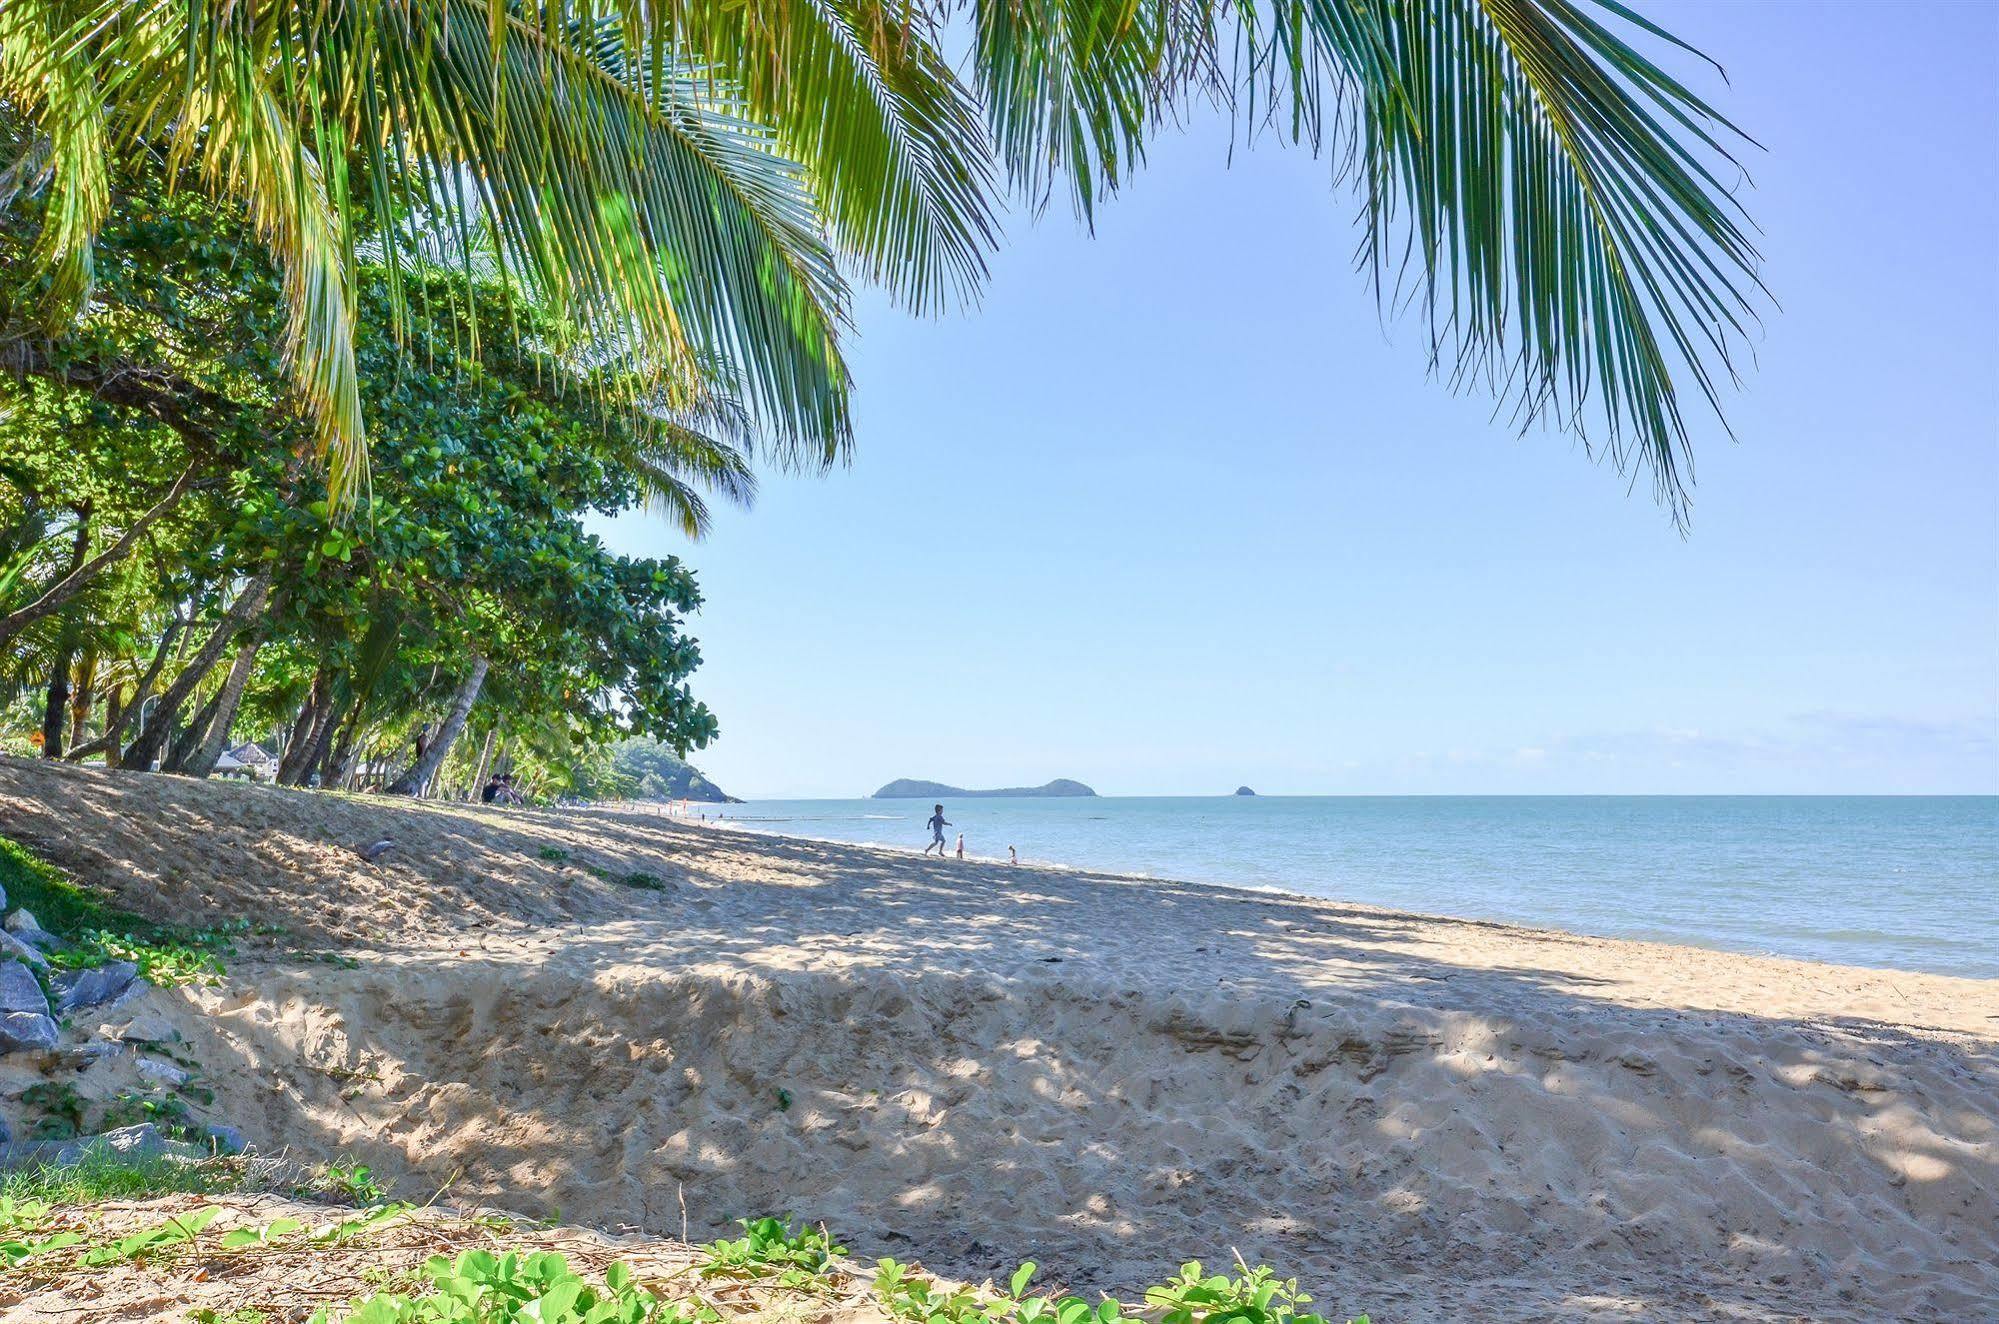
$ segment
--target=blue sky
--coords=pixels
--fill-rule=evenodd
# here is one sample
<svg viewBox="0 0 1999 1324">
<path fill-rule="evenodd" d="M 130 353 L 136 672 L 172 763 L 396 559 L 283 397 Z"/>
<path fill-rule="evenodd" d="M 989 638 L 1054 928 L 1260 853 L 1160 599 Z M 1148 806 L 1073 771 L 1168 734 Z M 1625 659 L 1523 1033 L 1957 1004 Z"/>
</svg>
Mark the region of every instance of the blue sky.
<svg viewBox="0 0 1999 1324">
<path fill-rule="evenodd" d="M 1731 80 L 1698 83 L 1768 149 L 1750 162 L 1766 277 L 1779 299 L 1729 417 L 1739 441 L 1700 419 L 1691 534 L 1559 432 L 1515 433 L 1478 397 L 1454 397 L 1427 377 L 1418 323 L 1385 325 L 1352 262 L 1353 203 L 1306 154 L 1271 145 L 1227 159 L 1227 126 L 1209 121 L 1156 142 L 1147 171 L 1084 233 L 1060 207 L 1036 222 L 1016 212 L 979 309 L 918 320 L 865 292 L 850 353 L 859 379 L 855 463 L 822 479 L 769 475 L 755 510 L 722 512 L 712 537 L 693 547 L 651 519 L 623 519 L 608 534 L 622 551 L 681 554 L 697 568 L 709 603 L 692 624 L 706 658 L 695 682 L 724 731 L 696 760 L 727 789 L 746 796 L 857 796 L 898 775 L 990 786 L 1076 776 L 1107 794 L 1308 793 L 1993 792 L 1999 788 L 1999 8 L 1976 4 L 1652 4 L 1644 10 L 1722 61 Z"/>
</svg>

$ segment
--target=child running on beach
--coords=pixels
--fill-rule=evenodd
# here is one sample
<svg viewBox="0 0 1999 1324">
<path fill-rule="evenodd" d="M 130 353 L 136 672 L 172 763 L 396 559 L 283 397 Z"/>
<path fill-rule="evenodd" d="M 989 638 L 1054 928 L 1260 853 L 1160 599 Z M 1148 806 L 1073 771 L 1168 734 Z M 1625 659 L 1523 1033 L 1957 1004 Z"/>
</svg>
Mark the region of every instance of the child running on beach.
<svg viewBox="0 0 1999 1324">
<path fill-rule="evenodd" d="M 923 849 L 923 854 L 928 855 L 934 846 L 941 858 L 945 855 L 945 840 L 944 829 L 952 825 L 943 817 L 943 808 L 942 803 L 935 805 L 934 812 L 928 823 L 932 833 L 932 842 Z"/>
</svg>

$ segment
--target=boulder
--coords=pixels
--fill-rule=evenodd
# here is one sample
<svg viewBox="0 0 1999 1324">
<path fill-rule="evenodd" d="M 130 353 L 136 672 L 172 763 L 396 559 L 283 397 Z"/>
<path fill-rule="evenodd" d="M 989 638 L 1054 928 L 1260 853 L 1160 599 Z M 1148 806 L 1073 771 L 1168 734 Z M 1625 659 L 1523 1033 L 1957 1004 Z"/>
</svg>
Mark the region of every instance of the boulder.
<svg viewBox="0 0 1999 1324">
<path fill-rule="evenodd" d="M 396 843 L 391 839 L 380 839 L 367 846 L 360 849 L 358 853 L 365 862 L 373 863 L 395 847 Z"/>
<path fill-rule="evenodd" d="M 7 913 L 0 926 L 21 942 L 45 951 L 61 946 L 61 940 L 43 929 L 34 915 L 25 908 L 17 908 Z"/>
<path fill-rule="evenodd" d="M 96 1136 L 65 1140 L 21 1141 L 0 1146 L 0 1167 L 18 1167 L 32 1164 L 74 1165 L 93 1152 L 105 1152 L 129 1158 L 165 1157 L 190 1160 L 206 1157 L 207 1152 L 203 1147 L 169 1139 L 153 1124 L 147 1123 L 117 1129 Z"/>
<path fill-rule="evenodd" d="M 96 968 L 63 972 L 50 977 L 50 988 L 55 1000 L 55 1011 L 60 1015 L 105 1004 L 125 993 L 134 984 L 139 968 L 131 961 L 115 961 Z"/>
<path fill-rule="evenodd" d="M 55 1046 L 59 1036 L 58 1028 L 53 1018 L 45 1013 L 21 1012 L 0 1012 L 0 1054 L 22 1051 L 47 1051 Z M 23 968 L 10 962 L 10 968 Z"/>
<path fill-rule="evenodd" d="M 125 1045 L 101 1040 L 94 1040 L 72 1046 L 63 1054 L 66 1064 L 79 1071 L 86 1070 L 100 1061 L 117 1055 L 125 1051 Z"/>
<path fill-rule="evenodd" d="M 108 1022 L 99 1029 L 100 1034 L 130 1044 L 148 1044 L 165 1045 L 179 1042 L 182 1036 L 165 1018 L 154 1015 L 140 1015 L 121 1025 Z"/>
<path fill-rule="evenodd" d="M 16 961 L 38 968 L 46 968 L 47 961 L 45 956 L 38 948 L 31 946 L 12 934 L 0 928 L 0 959 L 12 958 Z"/>
<path fill-rule="evenodd" d="M 0 1014 L 37 1014 L 46 1015 L 49 1011 L 49 1003 L 41 984 L 28 966 L 17 961 L 0 962 Z"/>
<path fill-rule="evenodd" d="M 4 913 L 7 908 L 7 895 L 4 886 L 0 886 L 0 913 Z"/>
<path fill-rule="evenodd" d="M 222 1125 L 210 1125 L 205 1130 L 205 1138 L 208 1146 L 213 1153 L 224 1155 L 232 1155 L 242 1153 L 247 1147 L 247 1142 L 241 1130 L 232 1126 Z"/>
</svg>

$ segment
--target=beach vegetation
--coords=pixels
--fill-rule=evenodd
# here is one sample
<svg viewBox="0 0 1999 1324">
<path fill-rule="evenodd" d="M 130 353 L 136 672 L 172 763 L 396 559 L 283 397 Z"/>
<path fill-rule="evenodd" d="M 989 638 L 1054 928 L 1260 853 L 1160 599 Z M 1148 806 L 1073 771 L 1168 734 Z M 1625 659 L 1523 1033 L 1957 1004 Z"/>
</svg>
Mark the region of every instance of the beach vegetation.
<svg viewBox="0 0 1999 1324">
<path fill-rule="evenodd" d="M 704 1278 L 773 1278 L 785 1287 L 803 1286 L 831 1274 L 836 1257 L 845 1256 L 847 1248 L 834 1242 L 824 1226 L 794 1225 L 789 1218 L 767 1217 L 739 1220 L 744 1236 L 716 1241 L 701 1247 L 705 1260 L 700 1269 Z"/>
<path fill-rule="evenodd" d="M 328 1166 L 318 1184 L 319 1188 L 358 1206 L 379 1206 L 387 1203 L 388 1194 L 386 1189 L 367 1165 L 345 1160 Z"/>
<path fill-rule="evenodd" d="M 161 1155 L 126 1155 L 88 1147 L 75 1161 L 63 1163 L 36 1163 L 0 1172 L 0 1199 L 55 1206 L 96 1204 L 108 1200 L 140 1200 L 175 1194 L 220 1194 L 242 1189 L 254 1173 L 243 1159 L 222 1157 L 190 1160 Z"/>
<path fill-rule="evenodd" d="M 140 977 L 158 986 L 217 983 L 225 972 L 224 959 L 233 954 L 233 940 L 250 929 L 248 920 L 201 928 L 155 922 L 114 906 L 98 893 L 81 885 L 23 845 L 0 834 L 0 885 L 11 907 L 27 908 L 47 931 L 62 939 L 62 945 L 46 955 L 51 970 L 88 969 L 125 959 L 136 964 Z"/>
<path fill-rule="evenodd" d="M 453 1258 L 433 1257 L 421 1270 L 428 1288 L 411 1295 L 384 1292 L 344 1308 L 324 1308 L 313 1315 L 313 1324 L 598 1324 L 700 1324 L 720 1318 L 712 1309 L 665 1300 L 638 1284 L 629 1268 L 616 1262 L 608 1267 L 600 1283 L 574 1271 L 564 1256 L 553 1251 L 496 1253 L 474 1248 Z"/>
</svg>

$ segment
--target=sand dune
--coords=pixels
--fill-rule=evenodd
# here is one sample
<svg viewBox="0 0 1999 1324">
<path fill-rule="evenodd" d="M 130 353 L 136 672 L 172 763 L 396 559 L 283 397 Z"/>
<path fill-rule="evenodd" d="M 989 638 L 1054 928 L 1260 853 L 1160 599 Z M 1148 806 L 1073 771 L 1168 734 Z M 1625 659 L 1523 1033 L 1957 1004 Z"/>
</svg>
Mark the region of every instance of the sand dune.
<svg viewBox="0 0 1999 1324">
<path fill-rule="evenodd" d="M 351 970 L 270 951 L 246 953 L 221 989 L 149 994 L 219 1081 L 218 1108 L 263 1143 L 356 1154 L 392 1174 L 570 1220 L 678 1231 L 682 1197 L 697 1236 L 747 1212 L 788 1211 L 829 1222 L 860 1252 L 914 1258 L 972 1278 L 1032 1256 L 1074 1284 L 1131 1288 L 1189 1257 L 1268 1259 L 1317 1287 L 1323 1306 L 1378 1319 L 1999 1319 L 1999 984 L 1621 942 L 1184 884 L 949 862 L 670 824 L 634 813 L 503 814 L 0 763 L 0 827 L 148 912 L 198 920 L 248 912 L 286 924 L 289 943 L 354 956 Z M 384 835 L 400 848 L 372 867 L 351 850 Z M 634 891 L 613 881 L 640 869 L 665 881 L 665 892 Z"/>
</svg>

